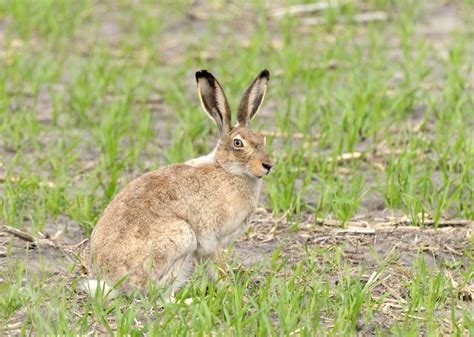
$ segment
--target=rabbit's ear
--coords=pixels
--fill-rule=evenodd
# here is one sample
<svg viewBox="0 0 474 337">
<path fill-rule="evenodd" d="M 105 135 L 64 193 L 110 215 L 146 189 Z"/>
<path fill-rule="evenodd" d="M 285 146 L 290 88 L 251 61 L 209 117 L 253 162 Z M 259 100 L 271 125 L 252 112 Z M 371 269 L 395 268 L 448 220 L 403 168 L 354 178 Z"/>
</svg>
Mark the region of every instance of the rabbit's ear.
<svg viewBox="0 0 474 337">
<path fill-rule="evenodd" d="M 238 107 L 237 116 L 237 120 L 239 125 L 247 125 L 250 121 L 255 115 L 259 109 L 262 103 L 267 89 L 270 76 L 269 71 L 265 69 L 259 74 L 256 78 L 246 89 L 243 94 L 240 102 Z"/>
<path fill-rule="evenodd" d="M 196 79 L 198 87 L 198 91 L 201 103 L 204 109 L 208 114 L 216 123 L 219 129 L 221 136 L 231 128 L 231 115 L 229 105 L 221 86 L 214 76 L 206 70 L 202 70 L 197 72 L 196 73 Z"/>
</svg>

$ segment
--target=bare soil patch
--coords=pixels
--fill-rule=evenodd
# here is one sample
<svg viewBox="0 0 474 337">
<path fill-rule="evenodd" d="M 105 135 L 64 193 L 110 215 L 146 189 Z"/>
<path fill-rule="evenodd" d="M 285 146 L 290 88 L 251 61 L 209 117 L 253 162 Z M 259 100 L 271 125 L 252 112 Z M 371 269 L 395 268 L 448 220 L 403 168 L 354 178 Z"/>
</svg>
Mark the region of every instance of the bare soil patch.
<svg viewBox="0 0 474 337">
<path fill-rule="evenodd" d="M 246 234 L 235 243 L 226 258 L 228 264 L 237 269 L 251 270 L 256 264 L 261 267 L 260 272 L 265 273 L 274 251 L 281 248 L 280 258 L 288 262 L 281 272 L 281 277 L 291 276 L 291 266 L 310 254 L 317 266 L 316 272 L 326 275 L 330 282 L 337 282 L 337 276 L 343 271 L 331 267 L 334 263 L 336 250 L 340 250 L 343 262 L 350 265 L 351 273 L 363 272 L 363 277 L 367 280 L 384 265 L 384 269 L 380 276 L 381 281 L 372 291 L 372 295 L 380 298 L 380 310 L 377 311 L 375 320 L 367 326 L 361 322 L 359 328 L 362 333 L 369 334 L 375 333 L 375 327 L 388 327 L 395 322 L 404 320 L 406 314 L 401 310 L 403 301 L 409 296 L 407 286 L 414 275 L 414 266 L 420 259 L 425 262 L 429 273 L 442 271 L 450 276 L 458 298 L 462 306 L 471 307 L 474 294 L 474 283 L 461 284 L 459 271 L 465 269 L 471 262 L 465 252 L 473 253 L 471 238 L 474 227 L 474 222 L 462 220 L 458 221 L 449 221 L 450 225 L 440 228 L 393 225 L 394 219 L 386 219 L 377 223 L 353 222 L 347 227 L 321 225 L 310 215 L 298 224 L 288 222 L 285 217 L 275 218 L 266 209 L 258 209 L 252 222 L 252 226 Z M 84 259 L 84 252 L 87 248 L 86 235 L 78 228 L 61 228 L 57 225 L 52 225 L 38 236 L 45 238 L 34 242 L 10 233 L 3 227 L 0 233 L 0 247 L 9 251 L 8 258 L 4 252 L 0 255 L 0 270 L 5 268 L 11 260 L 22 261 L 31 276 L 38 272 L 42 272 L 50 284 L 88 277 Z M 24 320 L 25 312 L 21 310 L 8 322 L 12 327 Z M 80 291 L 77 295 L 85 299 L 87 295 Z M 449 330 L 450 322 L 446 320 L 446 329 Z M 326 320 L 327 326 L 331 326 L 331 320 Z M 100 326 L 96 326 L 97 332 L 102 331 Z M 328 219 L 329 224 L 334 220 Z M 419 319 L 423 319 L 421 313 Z"/>
</svg>

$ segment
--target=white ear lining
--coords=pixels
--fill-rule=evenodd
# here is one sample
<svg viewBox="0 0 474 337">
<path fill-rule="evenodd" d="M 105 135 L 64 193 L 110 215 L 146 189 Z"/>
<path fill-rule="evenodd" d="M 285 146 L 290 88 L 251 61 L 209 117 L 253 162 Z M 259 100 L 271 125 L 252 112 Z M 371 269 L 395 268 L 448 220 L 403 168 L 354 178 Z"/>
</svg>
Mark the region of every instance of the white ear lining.
<svg viewBox="0 0 474 337">
<path fill-rule="evenodd" d="M 255 84 L 252 88 L 250 94 L 249 93 L 248 105 L 247 105 L 249 110 L 248 113 L 247 119 L 247 123 L 250 122 L 260 109 L 263 103 L 267 89 L 268 84 L 268 80 L 265 78 L 260 78 Z M 252 110 L 254 107 L 255 101 L 259 98 L 259 93 L 261 93 L 261 99 L 258 105 L 253 113 L 252 114 Z"/>
<path fill-rule="evenodd" d="M 253 87 L 252 88 L 249 95 L 248 104 L 248 108 L 253 107 L 253 103 L 255 100 L 260 89 L 260 87 L 261 81 L 257 81 Z"/>
<path fill-rule="evenodd" d="M 224 95 L 222 91 L 221 91 L 219 87 L 217 90 L 216 97 L 216 103 L 219 110 L 226 113 L 230 113 L 227 111 L 226 110 L 226 103 Z"/>
</svg>

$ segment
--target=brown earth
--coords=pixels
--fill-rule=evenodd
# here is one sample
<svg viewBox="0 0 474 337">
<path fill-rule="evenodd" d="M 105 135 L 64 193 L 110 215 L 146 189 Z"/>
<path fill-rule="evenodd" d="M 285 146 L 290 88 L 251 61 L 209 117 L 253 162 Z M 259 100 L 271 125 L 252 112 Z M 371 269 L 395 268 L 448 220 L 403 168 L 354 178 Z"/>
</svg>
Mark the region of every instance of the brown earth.
<svg viewBox="0 0 474 337">
<path fill-rule="evenodd" d="M 470 262 L 464 252 L 470 248 L 472 254 L 472 234 L 474 222 L 464 220 L 448 222 L 439 228 L 411 226 L 404 217 L 393 218 L 381 206 L 380 195 L 368 199 L 364 205 L 365 212 L 344 227 L 328 218 L 321 222 L 308 213 L 297 226 L 286 217 L 277 219 L 263 209 L 259 209 L 254 218 L 253 225 L 247 234 L 237 241 L 227 259 L 238 266 L 248 267 L 269 259 L 276 248 L 282 246 L 282 257 L 294 263 L 309 250 L 327 249 L 316 257 L 322 271 L 333 256 L 332 252 L 338 247 L 342 250 L 342 256 L 354 270 L 361 267 L 366 271 L 367 279 L 380 265 L 384 259 L 388 259 L 388 265 L 381 277 L 383 281 L 373 292 L 380 295 L 387 292 L 391 295 L 383 300 L 377 321 L 387 325 L 391 322 L 404 318 L 398 304 L 405 296 L 404 282 L 412 277 L 410 269 L 416 259 L 422 256 L 430 267 L 450 273 L 449 265 L 456 264 L 466 265 Z M 55 282 L 60 278 L 71 279 L 84 274 L 85 270 L 81 264 L 81 252 L 87 245 L 87 238 L 83 229 L 65 216 L 48 223 L 43 232 L 44 239 L 27 235 L 19 239 L 20 233 L 12 234 L 8 228 L 2 227 L 0 233 L 0 271 L 13 260 L 22 260 L 29 271 L 48 271 L 48 282 Z M 447 3 L 443 5 L 430 5 L 418 26 L 417 34 L 434 42 L 435 47 L 445 51 L 450 34 L 461 21 L 459 10 L 455 4 Z M 198 13 L 213 14 L 203 9 L 198 10 L 202 5 L 197 4 L 196 14 L 184 23 L 177 23 L 166 28 L 165 35 L 176 36 L 176 30 L 198 30 L 205 22 Z M 182 45 L 175 44 L 170 37 L 169 44 L 163 47 L 163 62 L 171 64 L 179 63 L 183 50 Z M 114 25 L 113 18 L 105 17 L 103 29 L 110 39 L 120 40 L 120 33 Z M 474 292 L 474 283 L 458 290 L 458 296 L 463 299 L 466 306 L 471 305 Z M 51 101 L 40 95 L 39 100 L 45 111 L 38 111 L 46 124 L 50 118 Z M 8 149 L 0 147 L 0 153 L 6 161 L 14 155 Z M 147 103 L 152 110 L 164 108 L 158 99 Z M 84 161 L 96 159 L 96 153 L 85 150 Z M 23 320 L 21 312 L 8 323 L 12 326 Z M 248 33 L 244 30 L 237 30 L 245 43 Z M 455 285 L 459 277 L 454 271 L 451 276 Z M 374 328 L 362 326 L 361 330 L 370 333 Z M 157 124 L 156 129 L 166 130 L 166 124 Z M 22 232 L 27 234 L 29 227 L 27 221 Z M 431 76 L 440 78 L 442 74 L 435 71 Z M 71 263 L 76 263 L 76 268 L 71 272 Z M 232 26 L 218 29 L 233 30 Z M 393 53 L 396 59 L 398 51 L 394 48 Z M 213 51 L 208 51 L 210 57 Z"/>
</svg>

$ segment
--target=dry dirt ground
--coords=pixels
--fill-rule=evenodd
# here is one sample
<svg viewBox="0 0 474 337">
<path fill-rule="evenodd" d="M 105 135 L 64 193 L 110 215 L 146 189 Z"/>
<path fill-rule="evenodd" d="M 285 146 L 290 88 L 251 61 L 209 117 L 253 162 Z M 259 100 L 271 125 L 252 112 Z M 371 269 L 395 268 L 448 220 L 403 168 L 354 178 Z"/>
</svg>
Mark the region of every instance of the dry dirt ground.
<svg viewBox="0 0 474 337">
<path fill-rule="evenodd" d="M 227 261 L 236 266 L 248 267 L 270 258 L 275 249 L 281 247 L 281 256 L 291 263 L 299 260 L 301 256 L 313 251 L 320 272 L 326 272 L 330 276 L 334 276 L 339 270 L 327 270 L 326 265 L 331 264 L 336 252 L 355 270 L 361 266 L 365 267 L 367 278 L 380 267 L 381 261 L 386 260 L 388 265 L 381 276 L 382 282 L 373 290 L 375 294 L 391 294 L 384 298 L 376 321 L 383 325 L 404 318 L 399 304 L 403 299 L 407 291 L 404 282 L 412 277 L 410 269 L 416 259 L 423 256 L 428 266 L 444 266 L 445 273 L 450 273 L 449 264 L 466 265 L 470 262 L 463 252 L 468 247 L 472 247 L 472 233 L 474 229 L 474 222 L 463 220 L 447 221 L 440 224 L 439 228 L 410 226 L 409 220 L 402 217 L 392 218 L 393 213 L 386 212 L 381 208 L 367 206 L 368 212 L 357 217 L 342 228 L 339 222 L 328 219 L 321 220 L 308 213 L 297 223 L 293 223 L 290 216 L 275 218 L 268 210 L 258 209 L 253 219 L 251 229 L 234 244 L 227 257 Z M 0 233 L 0 269 L 13 260 L 23 260 L 27 269 L 34 271 L 47 271 L 47 281 L 53 283 L 60 279 L 72 279 L 82 275 L 86 276 L 81 255 L 87 244 L 87 239 L 84 229 L 64 216 L 47 225 L 42 234 L 44 238 L 40 239 L 27 235 L 27 224 L 24 231 L 18 231 L 2 226 Z M 431 9 L 417 31 L 432 40 L 442 41 L 457 23 L 456 10 L 448 6 Z M 458 295 L 467 306 L 471 305 L 474 292 L 474 284 L 458 290 Z M 170 63 L 174 63 L 180 52 L 177 48 L 169 48 Z M 22 321 L 24 312 L 19 311 L 16 317 L 8 322 L 12 326 Z M 360 327 L 366 333 L 371 333 L 372 327 Z M 70 261 L 75 262 L 76 269 L 70 270 Z M 455 284 L 458 276 L 454 273 L 450 276 Z"/>
<path fill-rule="evenodd" d="M 372 295 L 375 299 L 380 298 L 380 307 L 373 321 L 368 325 L 362 322 L 358 328 L 362 335 L 371 335 L 377 329 L 390 327 L 394 322 L 403 321 L 406 315 L 401 305 L 408 294 L 407 284 L 415 277 L 413 265 L 417 261 L 424 260 L 428 270 L 441 270 L 448 274 L 456 291 L 457 296 L 464 308 L 471 306 L 474 293 L 474 283 L 458 287 L 459 271 L 468 268 L 469 258 L 464 255 L 466 248 L 472 246 L 471 239 L 474 225 L 472 221 L 448 221 L 438 229 L 410 226 L 407 219 L 380 218 L 377 223 L 371 223 L 361 220 L 350 222 L 346 228 L 341 228 L 336 220 L 330 225 L 322 225 L 309 214 L 305 221 L 294 224 L 281 217 L 276 219 L 264 209 L 258 209 L 252 221 L 252 228 L 229 249 L 226 261 L 235 268 L 245 270 L 257 265 L 266 266 L 275 250 L 281 249 L 280 258 L 289 263 L 281 272 L 281 277 L 288 276 L 291 271 L 291 265 L 310 255 L 314 260 L 317 268 L 311 272 L 325 274 L 331 282 L 337 282 L 338 274 L 346 272 L 335 266 L 336 254 L 346 266 L 350 265 L 350 273 L 356 275 L 358 270 L 364 270 L 363 277 L 366 281 L 384 265 L 384 269 L 379 277 L 380 281 L 372 291 Z M 29 276 L 41 271 L 49 285 L 66 280 L 71 281 L 80 277 L 87 277 L 87 269 L 84 260 L 87 250 L 87 239 L 80 228 L 71 224 L 62 232 L 57 232 L 57 228 L 47 228 L 44 233 L 45 239 L 38 240 L 19 232 L 9 233 L 4 229 L 0 234 L 0 248 L 11 250 L 8 260 L 1 257 L 0 266 L 4 266 L 12 259 L 23 259 Z M 21 310 L 8 322 L 11 327 L 19 326 L 23 321 L 25 312 Z M 450 330 L 449 309 L 444 312 L 438 312 L 439 316 L 446 315 L 444 322 L 446 331 Z M 98 325 L 93 328 L 98 332 L 107 333 Z M 267 271 L 264 266 L 260 272 L 262 279 Z M 322 322 L 330 328 L 331 319 Z M 77 295 L 84 299 L 87 295 L 81 292 Z M 260 282 L 257 275 L 255 285 Z M 421 313 L 418 318 L 424 320 Z M 76 266 L 71 271 L 71 264 Z"/>
</svg>

